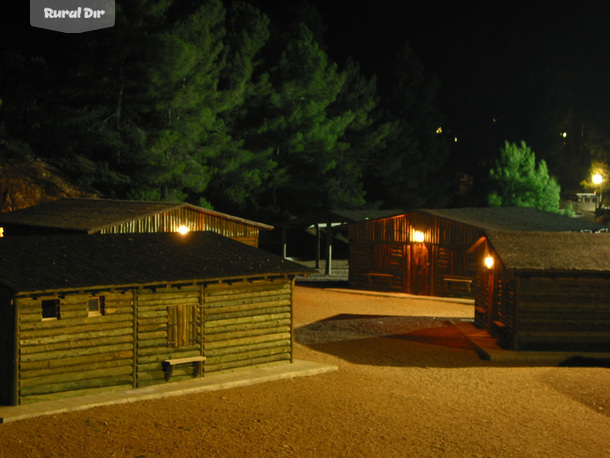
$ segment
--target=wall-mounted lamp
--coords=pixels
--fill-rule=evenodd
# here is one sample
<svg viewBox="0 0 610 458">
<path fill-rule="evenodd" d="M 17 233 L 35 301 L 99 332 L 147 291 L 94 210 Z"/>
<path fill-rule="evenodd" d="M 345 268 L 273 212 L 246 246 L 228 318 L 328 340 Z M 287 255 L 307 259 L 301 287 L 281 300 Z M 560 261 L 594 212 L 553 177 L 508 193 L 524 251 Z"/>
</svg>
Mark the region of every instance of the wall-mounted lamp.
<svg viewBox="0 0 610 458">
<path fill-rule="evenodd" d="M 424 242 L 425 238 L 424 233 L 416 230 L 416 231 L 413 232 L 412 238 L 414 242 L 420 243 Z"/>
<path fill-rule="evenodd" d="M 484 260 L 484 262 L 485 266 L 489 269 L 493 268 L 494 264 L 494 258 L 491 256 L 487 256 Z"/>
</svg>

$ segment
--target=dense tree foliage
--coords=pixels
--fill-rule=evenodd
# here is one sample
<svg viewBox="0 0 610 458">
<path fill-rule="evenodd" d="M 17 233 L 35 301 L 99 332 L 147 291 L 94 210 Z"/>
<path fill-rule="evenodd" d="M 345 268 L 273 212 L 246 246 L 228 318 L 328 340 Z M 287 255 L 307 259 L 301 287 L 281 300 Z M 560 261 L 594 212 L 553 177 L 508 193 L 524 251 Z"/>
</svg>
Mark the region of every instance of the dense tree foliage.
<svg viewBox="0 0 610 458">
<path fill-rule="evenodd" d="M 496 166 L 490 172 L 490 191 L 488 198 L 489 206 L 513 206 L 532 207 L 551 212 L 559 211 L 560 193 L 560 187 L 556 179 L 550 176 L 545 160 L 536 161 L 535 153 L 523 142 L 519 145 L 513 143 L 505 142 L 505 146 L 501 151 L 500 157 L 496 162 Z"/>
<path fill-rule="evenodd" d="M 31 29 L 4 54 L 0 63 L 0 94 L 3 100 L 2 125 L 18 140 L 27 142 L 35 153 L 50 158 L 81 178 L 83 184 L 117 198 L 181 200 L 228 210 L 264 207 L 285 216 L 332 208 L 357 208 L 369 205 L 414 207 L 447 204 L 446 180 L 441 173 L 449 151 L 443 139 L 435 133 L 443 120 L 436 106 L 438 82 L 426 72 L 407 46 L 397 58 L 393 69 L 379 93 L 376 78 L 363 76 L 357 61 L 333 62 L 323 41 L 324 29 L 317 12 L 311 7 L 292 8 L 289 22 L 265 13 L 247 3 L 216 0 L 127 0 L 118 2 L 115 27 L 85 34 L 67 34 Z"/>
<path fill-rule="evenodd" d="M 392 125 L 387 140 L 387 148 L 373 152 L 375 160 L 372 167 L 376 180 L 382 184 L 381 194 L 383 198 L 394 206 L 406 208 L 429 206 L 433 207 L 446 206 L 451 200 L 449 189 L 450 182 L 443 172 L 443 167 L 449 156 L 449 148 L 444 136 L 440 134 L 445 121 L 436 104 L 436 100 L 440 89 L 440 82 L 435 76 L 427 74 L 423 66 L 409 45 L 406 44 L 388 66 L 384 82 L 385 89 L 382 93 L 387 116 Z"/>
</svg>

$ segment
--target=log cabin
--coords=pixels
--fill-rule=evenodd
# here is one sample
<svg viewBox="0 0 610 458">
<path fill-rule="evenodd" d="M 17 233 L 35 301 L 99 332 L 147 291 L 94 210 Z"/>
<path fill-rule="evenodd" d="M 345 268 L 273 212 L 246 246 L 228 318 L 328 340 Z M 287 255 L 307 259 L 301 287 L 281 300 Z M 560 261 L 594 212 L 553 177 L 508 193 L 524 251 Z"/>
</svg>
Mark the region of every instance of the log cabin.
<svg viewBox="0 0 610 458">
<path fill-rule="evenodd" d="M 486 330 L 497 339 L 500 346 L 513 350 L 566 350 L 610 352 L 610 233 L 568 233 L 489 231 L 471 247 L 478 265 L 478 273 L 475 285 L 475 326 Z"/>
<path fill-rule="evenodd" d="M 349 225 L 350 258 L 349 263 L 349 282 L 351 288 L 397 292 L 421 295 L 456 297 L 474 297 L 473 282 L 476 275 L 475 261 L 468 252 L 469 248 L 489 230 L 564 231 L 597 231 L 603 228 L 601 225 L 531 208 L 517 207 L 499 207 L 495 208 L 468 208 L 421 210 L 392 217 L 360 222 Z"/>
<path fill-rule="evenodd" d="M 174 232 L 180 229 L 192 231 L 213 231 L 225 236 L 256 247 L 259 241 L 260 230 L 273 230 L 272 226 L 184 203 L 154 202 L 98 199 L 65 198 L 11 212 L 0 214 L 0 225 L 4 236 L 69 233 L 100 234 L 165 232 Z"/>
<path fill-rule="evenodd" d="M 292 296 L 295 276 L 314 272 L 308 268 L 212 232 L 190 232 L 186 234 L 164 233 L 102 235 L 38 235 L 0 238 L 0 404 L 13 405 L 179 381 L 264 365 L 291 364 L 293 355 Z"/>
</svg>

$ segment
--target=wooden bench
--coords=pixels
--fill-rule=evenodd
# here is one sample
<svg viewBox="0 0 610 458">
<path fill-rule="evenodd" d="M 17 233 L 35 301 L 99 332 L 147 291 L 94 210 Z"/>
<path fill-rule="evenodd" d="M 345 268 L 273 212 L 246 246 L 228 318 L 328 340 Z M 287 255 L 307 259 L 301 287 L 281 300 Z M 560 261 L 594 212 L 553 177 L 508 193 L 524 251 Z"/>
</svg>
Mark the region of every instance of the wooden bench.
<svg viewBox="0 0 610 458">
<path fill-rule="evenodd" d="M 392 285 L 392 280 L 394 276 L 393 274 L 381 273 L 367 273 L 369 286 L 373 286 L 373 278 L 387 278 L 389 283 L 390 288 Z"/>
<path fill-rule="evenodd" d="M 204 356 L 195 356 L 193 357 L 182 358 L 176 359 L 170 359 L 162 361 L 162 367 L 165 374 L 165 379 L 166 381 L 170 379 L 172 375 L 174 367 L 178 365 L 185 364 L 190 364 L 195 363 L 195 367 L 194 376 L 198 377 L 201 375 L 203 363 L 206 359 Z"/>
<path fill-rule="evenodd" d="M 469 294 L 470 292 L 471 294 L 471 287 L 473 279 L 468 277 L 452 276 L 443 276 L 442 279 L 450 285 L 456 283 L 465 286 Z"/>
</svg>

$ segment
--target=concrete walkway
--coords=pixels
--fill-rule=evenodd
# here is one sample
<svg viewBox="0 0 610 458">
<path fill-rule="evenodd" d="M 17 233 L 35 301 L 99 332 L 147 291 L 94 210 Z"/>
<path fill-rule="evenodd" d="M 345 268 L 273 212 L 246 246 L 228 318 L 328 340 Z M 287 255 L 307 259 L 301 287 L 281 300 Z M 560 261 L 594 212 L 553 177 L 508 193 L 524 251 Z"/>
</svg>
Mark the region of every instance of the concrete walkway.
<svg viewBox="0 0 610 458">
<path fill-rule="evenodd" d="M 152 386 L 124 391 L 120 391 L 29 404 L 17 406 L 0 406 L 0 423 L 6 423 L 46 415 L 50 415 L 87 409 L 95 407 L 104 406 L 183 395 L 246 386 L 270 381 L 321 374 L 338 370 L 337 366 L 323 364 L 301 360 L 295 360 L 293 364 L 265 367 L 206 377 L 180 382 Z"/>
</svg>

